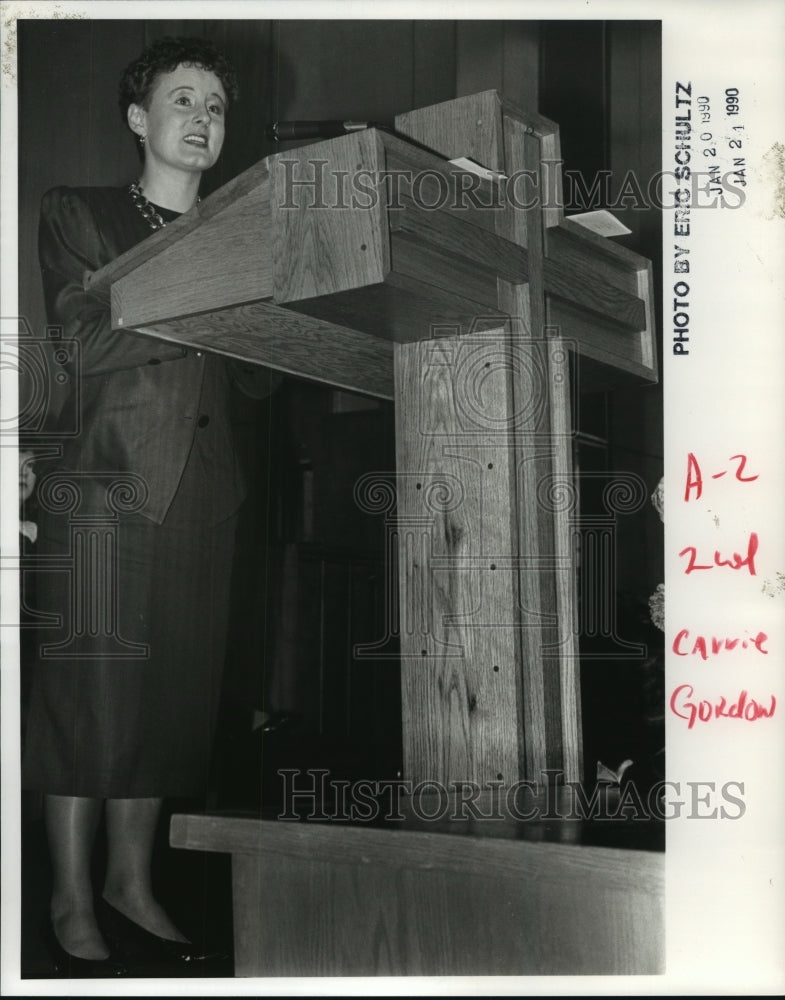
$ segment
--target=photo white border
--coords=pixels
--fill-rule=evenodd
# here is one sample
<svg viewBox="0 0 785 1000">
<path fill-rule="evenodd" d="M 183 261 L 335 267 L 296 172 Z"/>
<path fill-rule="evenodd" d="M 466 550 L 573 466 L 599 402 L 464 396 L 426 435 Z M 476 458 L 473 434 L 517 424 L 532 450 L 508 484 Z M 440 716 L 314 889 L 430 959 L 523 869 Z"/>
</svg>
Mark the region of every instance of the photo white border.
<svg viewBox="0 0 785 1000">
<path fill-rule="evenodd" d="M 775 0 L 634 3 L 568 0 L 519 3 L 309 2 L 120 2 L 2 3 L 2 171 L 0 185 L 3 259 L 0 316 L 18 316 L 16 251 L 17 207 L 16 108 L 14 18 L 61 17 L 160 19 L 171 16 L 223 20 L 237 18 L 589 19 L 662 20 L 663 32 L 663 170 L 674 169 L 674 81 L 690 81 L 695 93 L 719 98 L 728 86 L 740 88 L 746 134 L 748 201 L 742 212 L 694 212 L 691 239 L 690 355 L 669 354 L 673 264 L 673 218 L 664 214 L 663 285 L 666 523 L 666 647 L 671 641 L 675 621 L 693 631 L 759 627 L 769 635 L 769 657 L 762 666 L 739 653 L 706 665 L 667 654 L 666 694 L 685 681 L 710 698 L 744 688 L 778 695 L 775 718 L 754 725 L 722 719 L 688 731 L 683 720 L 667 713 L 667 770 L 671 781 L 745 781 L 745 816 L 733 822 L 680 819 L 667 822 L 667 972 L 657 977 L 580 977 L 227 980 L 119 980 L 110 987 L 117 995 L 312 995 L 317 994 L 544 995 L 775 994 L 785 991 L 785 798 L 779 784 L 785 760 L 785 593 L 764 594 L 742 573 L 719 569 L 687 578 L 679 551 L 689 544 L 736 548 L 752 529 L 761 535 L 756 585 L 785 570 L 785 526 L 782 511 L 785 488 L 785 219 L 782 214 L 782 176 L 765 169 L 762 154 L 785 139 L 785 75 L 781 55 L 785 6 Z M 2 993 L 49 996 L 59 984 L 75 995 L 102 995 L 106 989 L 97 983 L 19 980 L 19 674 L 13 627 L 4 626 L 2 672 Z M 713 473 L 726 457 L 744 452 L 761 479 L 743 488 L 730 476 L 714 481 L 702 504 L 683 501 L 686 451 L 696 453 Z M 3 491 L 2 560 L 16 557 L 16 452 L 5 445 L 0 450 Z M 3 622 L 18 621 L 18 602 L 5 572 L 0 575 Z M 2 419 L 16 413 L 16 380 L 3 370 Z M 738 301 L 722 293 L 737 287 Z"/>
</svg>

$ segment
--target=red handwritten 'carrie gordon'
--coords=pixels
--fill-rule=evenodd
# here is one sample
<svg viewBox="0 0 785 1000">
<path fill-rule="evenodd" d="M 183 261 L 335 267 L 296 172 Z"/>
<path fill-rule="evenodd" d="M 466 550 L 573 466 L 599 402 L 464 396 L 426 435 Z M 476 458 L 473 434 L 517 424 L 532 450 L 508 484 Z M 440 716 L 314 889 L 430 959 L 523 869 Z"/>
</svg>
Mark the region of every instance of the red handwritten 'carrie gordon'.
<svg viewBox="0 0 785 1000">
<path fill-rule="evenodd" d="M 722 695 L 716 700 L 693 700 L 694 690 L 690 684 L 682 684 L 675 688 L 670 699 L 670 709 L 676 716 L 687 721 L 687 728 L 692 729 L 696 721 L 709 722 L 716 719 L 727 718 L 753 722 L 763 718 L 773 717 L 776 707 L 776 697 L 771 694 L 768 708 L 749 696 L 746 690 L 742 690 L 738 697 L 729 701 Z"/>
</svg>

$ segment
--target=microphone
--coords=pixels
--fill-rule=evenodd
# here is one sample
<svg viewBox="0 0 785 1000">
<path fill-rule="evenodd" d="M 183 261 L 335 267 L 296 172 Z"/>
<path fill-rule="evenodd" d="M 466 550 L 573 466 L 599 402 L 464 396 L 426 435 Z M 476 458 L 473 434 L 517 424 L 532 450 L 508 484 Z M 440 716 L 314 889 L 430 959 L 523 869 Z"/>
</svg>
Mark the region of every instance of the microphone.
<svg viewBox="0 0 785 1000">
<path fill-rule="evenodd" d="M 385 128 L 389 127 L 369 122 L 341 121 L 335 120 L 323 121 L 304 121 L 274 122 L 269 124 L 266 129 L 266 137 L 276 141 L 287 140 L 318 139 L 333 138 L 372 127 Z"/>
<path fill-rule="evenodd" d="M 329 139 L 372 128 L 383 131 L 400 139 L 408 144 L 446 161 L 448 157 L 415 139 L 399 133 L 390 125 L 374 121 L 361 122 L 357 121 L 325 120 L 321 121 L 278 121 L 270 123 L 266 126 L 265 133 L 267 138 L 276 141 L 283 141 L 313 139 Z"/>
</svg>

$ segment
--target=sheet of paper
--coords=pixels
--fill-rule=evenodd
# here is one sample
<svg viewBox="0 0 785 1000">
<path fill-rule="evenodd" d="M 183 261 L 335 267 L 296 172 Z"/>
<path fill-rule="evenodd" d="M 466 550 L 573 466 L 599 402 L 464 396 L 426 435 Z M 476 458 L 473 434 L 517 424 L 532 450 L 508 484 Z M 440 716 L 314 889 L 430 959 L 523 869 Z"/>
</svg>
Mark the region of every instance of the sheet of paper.
<svg viewBox="0 0 785 1000">
<path fill-rule="evenodd" d="M 506 176 L 501 172 L 492 170 L 467 157 L 459 157 L 448 161 L 453 165 L 488 180 L 502 180 Z"/>
<path fill-rule="evenodd" d="M 571 215 L 566 218 L 602 236 L 610 237 L 630 234 L 633 231 L 623 224 L 611 213 L 605 210 L 589 212 Z"/>
</svg>

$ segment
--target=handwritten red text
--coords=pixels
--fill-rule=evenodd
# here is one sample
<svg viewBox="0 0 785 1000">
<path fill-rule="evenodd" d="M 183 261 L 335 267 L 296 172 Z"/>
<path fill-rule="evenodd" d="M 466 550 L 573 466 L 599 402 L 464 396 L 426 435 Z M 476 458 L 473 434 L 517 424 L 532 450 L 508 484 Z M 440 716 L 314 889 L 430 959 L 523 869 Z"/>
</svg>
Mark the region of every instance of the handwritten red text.
<svg viewBox="0 0 785 1000">
<path fill-rule="evenodd" d="M 705 660 L 724 651 L 730 651 L 738 648 L 744 650 L 751 648 L 765 655 L 769 652 L 764 646 L 768 639 L 767 633 L 761 631 L 754 635 L 743 638 L 735 637 L 721 637 L 697 635 L 693 641 L 688 629 L 683 629 L 677 633 L 672 645 L 673 652 L 680 656 L 696 655 Z"/>
<path fill-rule="evenodd" d="M 694 454 L 690 452 L 687 457 L 687 471 L 684 497 L 684 501 L 688 502 L 693 499 L 697 500 L 702 496 L 704 479 L 700 464 Z M 737 481 L 744 483 L 755 481 L 759 478 L 757 474 L 753 475 L 745 475 L 747 459 L 746 455 L 739 454 L 730 456 L 729 461 L 737 463 L 735 469 L 730 470 Z M 724 477 L 730 471 L 726 469 L 712 474 L 711 479 L 717 479 Z"/>
<path fill-rule="evenodd" d="M 769 706 L 765 706 L 749 696 L 746 690 L 742 690 L 738 696 L 730 701 L 723 695 L 714 700 L 703 699 L 693 700 L 694 690 L 691 685 L 681 684 L 673 692 L 670 699 L 670 709 L 673 714 L 687 722 L 687 728 L 692 729 L 696 721 L 709 722 L 715 719 L 728 718 L 753 722 L 763 718 L 773 717 L 776 707 L 776 699 L 774 695 L 770 695 Z"/>
<path fill-rule="evenodd" d="M 752 576 L 756 575 L 755 558 L 759 544 L 758 533 L 752 532 L 749 538 L 746 555 L 734 552 L 730 558 L 724 558 L 719 551 L 715 550 L 712 563 L 698 563 L 697 547 L 688 546 L 679 552 L 679 556 L 689 556 L 685 574 L 689 574 L 696 570 L 710 570 L 716 567 L 728 567 L 734 571 L 746 567 Z"/>
</svg>

